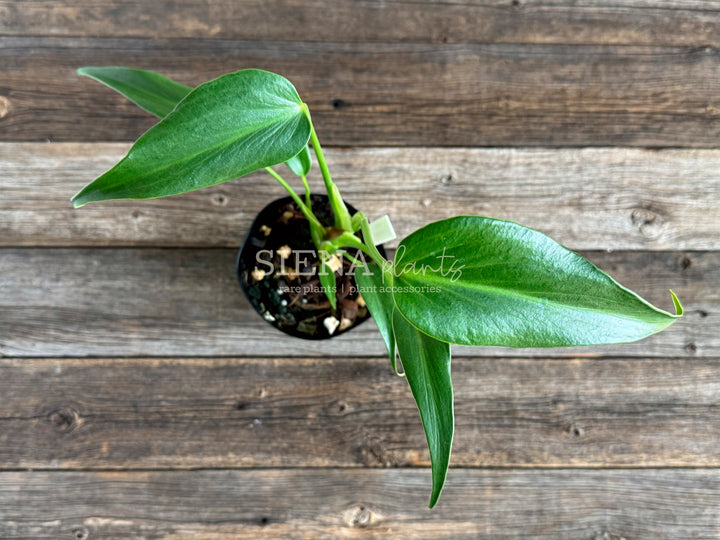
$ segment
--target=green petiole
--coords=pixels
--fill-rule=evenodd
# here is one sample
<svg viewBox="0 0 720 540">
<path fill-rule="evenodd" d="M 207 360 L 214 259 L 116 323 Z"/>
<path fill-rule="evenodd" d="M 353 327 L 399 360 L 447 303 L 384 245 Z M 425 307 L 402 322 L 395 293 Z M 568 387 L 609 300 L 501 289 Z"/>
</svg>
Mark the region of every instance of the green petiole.
<svg viewBox="0 0 720 540">
<path fill-rule="evenodd" d="M 311 194 L 309 185 L 307 179 L 306 175 L 301 176 L 305 191 L 305 197 L 308 208 L 311 208 L 311 200 L 310 196 Z"/>
<path fill-rule="evenodd" d="M 265 170 L 283 186 L 293 199 L 310 223 L 312 227 L 323 228 L 322 225 L 312 212 L 310 207 L 304 203 L 297 194 L 282 176 L 280 175 L 270 167 L 265 167 Z"/>
<path fill-rule="evenodd" d="M 303 103 L 303 110 L 310 124 L 310 139 L 318 162 L 329 199 L 330 204 L 335 216 L 335 227 L 345 230 L 352 230 L 351 218 L 346 206 L 333 182 L 314 126 L 307 105 Z"/>
</svg>

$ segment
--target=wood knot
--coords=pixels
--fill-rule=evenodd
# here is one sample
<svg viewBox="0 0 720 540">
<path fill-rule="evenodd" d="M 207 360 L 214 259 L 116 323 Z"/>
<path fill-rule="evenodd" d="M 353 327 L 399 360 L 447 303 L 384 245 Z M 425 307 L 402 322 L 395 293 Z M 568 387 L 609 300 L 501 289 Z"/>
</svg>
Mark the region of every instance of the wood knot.
<svg viewBox="0 0 720 540">
<path fill-rule="evenodd" d="M 226 206 L 228 203 L 228 197 L 223 193 L 220 192 L 212 194 L 211 199 L 213 205 L 218 206 Z"/>
<path fill-rule="evenodd" d="M 665 229 L 665 221 L 661 213 L 656 210 L 649 207 L 640 207 L 633 209 L 631 215 L 631 221 L 634 227 L 646 238 L 653 239 L 659 238 Z"/>
<path fill-rule="evenodd" d="M 338 99 L 334 99 L 331 101 L 331 105 L 334 109 L 339 110 L 345 108 L 350 107 L 350 103 L 345 101 L 346 100 Z"/>
<path fill-rule="evenodd" d="M 370 441 L 362 444 L 359 448 L 359 457 L 364 466 L 369 467 L 373 467 L 377 466 L 388 467 L 397 466 L 396 460 L 394 460 L 391 454 L 385 451 L 380 443 Z"/>
<path fill-rule="evenodd" d="M 235 410 L 241 411 L 246 409 L 248 408 L 250 404 L 245 401 L 239 400 L 234 403 L 233 408 Z"/>
<path fill-rule="evenodd" d="M 380 516 L 374 512 L 365 504 L 359 504 L 352 506 L 345 511 L 345 521 L 348 526 L 355 528 L 368 528 L 375 525 L 380 522 Z"/>
<path fill-rule="evenodd" d="M 455 178 L 452 172 L 442 174 L 439 178 L 438 181 L 441 185 L 447 185 L 452 184 L 455 180 Z"/>
<path fill-rule="evenodd" d="M 89 537 L 89 532 L 86 528 L 82 527 L 77 527 L 72 530 L 72 538 L 75 540 L 87 540 Z"/>
<path fill-rule="evenodd" d="M 71 407 L 63 407 L 50 412 L 47 417 L 49 422 L 60 432 L 65 433 L 74 431 L 82 425 L 83 421 L 77 410 Z"/>
</svg>

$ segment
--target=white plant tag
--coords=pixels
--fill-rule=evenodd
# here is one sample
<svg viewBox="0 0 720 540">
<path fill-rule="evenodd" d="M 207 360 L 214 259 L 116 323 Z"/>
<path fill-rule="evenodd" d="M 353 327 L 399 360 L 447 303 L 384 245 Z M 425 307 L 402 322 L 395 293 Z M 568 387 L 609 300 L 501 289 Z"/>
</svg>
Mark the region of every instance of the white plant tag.
<svg viewBox="0 0 720 540">
<path fill-rule="evenodd" d="M 369 224 L 371 235 L 376 246 L 393 240 L 397 237 L 389 217 L 385 215 Z"/>
</svg>

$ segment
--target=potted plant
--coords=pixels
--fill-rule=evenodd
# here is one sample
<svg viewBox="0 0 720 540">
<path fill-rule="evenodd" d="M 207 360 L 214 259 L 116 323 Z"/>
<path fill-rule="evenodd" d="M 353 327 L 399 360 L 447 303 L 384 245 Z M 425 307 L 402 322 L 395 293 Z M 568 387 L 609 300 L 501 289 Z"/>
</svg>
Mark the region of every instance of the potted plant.
<svg viewBox="0 0 720 540">
<path fill-rule="evenodd" d="M 280 75 L 253 69 L 227 74 L 192 89 L 152 72 L 119 67 L 82 68 L 78 72 L 102 82 L 162 120 L 140 137 L 119 163 L 82 189 L 72 200 L 75 207 L 101 200 L 155 198 L 178 194 L 222 183 L 263 168 L 289 192 L 289 199 L 253 225 L 244 246 L 253 245 L 254 253 L 239 256 L 239 271 L 246 286 L 273 279 L 271 289 L 281 283 L 301 287 L 295 297 L 276 289 L 275 299 L 264 293 L 250 300 L 271 323 L 282 316 L 267 305 L 303 303 L 324 314 L 313 322 L 329 336 L 345 331 L 371 313 L 386 346 L 393 369 L 398 373 L 398 356 L 419 410 L 431 457 L 433 486 L 429 506 L 435 506 L 445 481 L 454 433 L 453 396 L 450 365 L 450 344 L 478 346 L 551 347 L 604 344 L 636 341 L 666 328 L 682 315 L 682 305 L 670 290 L 676 314 L 656 308 L 586 260 L 539 232 L 511 222 L 476 216 L 459 216 L 428 224 L 400 241 L 392 262 L 375 246 L 394 236 L 386 219 L 371 223 L 363 213 L 347 206 L 332 179 L 308 109 L 291 83 Z M 306 176 L 312 165 L 308 143 L 312 146 L 325 186 L 326 198 L 311 195 Z M 283 163 L 302 180 L 305 196 L 299 195 L 273 166 Z M 273 227 L 282 228 L 303 233 L 305 238 L 292 246 L 274 238 Z M 310 256 L 301 259 L 296 253 L 310 246 Z"/>
</svg>

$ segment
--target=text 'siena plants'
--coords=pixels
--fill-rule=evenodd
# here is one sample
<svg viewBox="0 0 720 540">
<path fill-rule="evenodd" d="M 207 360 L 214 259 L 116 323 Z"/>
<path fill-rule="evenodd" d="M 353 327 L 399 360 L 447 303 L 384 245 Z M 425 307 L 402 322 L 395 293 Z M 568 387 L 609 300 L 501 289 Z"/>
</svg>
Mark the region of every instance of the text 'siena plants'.
<svg viewBox="0 0 720 540">
<path fill-rule="evenodd" d="M 218 184 L 263 169 L 286 189 L 308 225 L 317 254 L 317 275 L 331 307 L 339 301 L 335 289 L 339 258 L 352 267 L 363 304 L 374 318 L 396 373 L 398 356 L 418 408 L 427 439 L 432 466 L 431 508 L 438 501 L 447 473 L 453 440 L 454 422 L 450 345 L 525 347 L 557 347 L 632 342 L 665 329 L 683 314 L 681 304 L 671 290 L 675 314 L 658 309 L 587 261 L 540 232 L 512 222 L 477 216 L 459 216 L 428 224 L 400 241 L 392 262 L 385 259 L 376 247 L 377 230 L 362 212 L 350 212 L 331 176 L 307 106 L 287 79 L 267 71 L 249 69 L 227 74 L 192 89 L 152 72 L 119 67 L 87 67 L 78 72 L 98 80 L 162 120 L 139 138 L 122 160 L 71 198 L 74 206 L 112 199 L 150 199 L 183 193 Z M 312 163 L 310 145 L 321 172 L 332 216 L 332 223 L 322 222 L 314 213 L 307 178 Z M 283 164 L 303 182 L 304 194 L 297 194 L 275 167 Z"/>
</svg>

